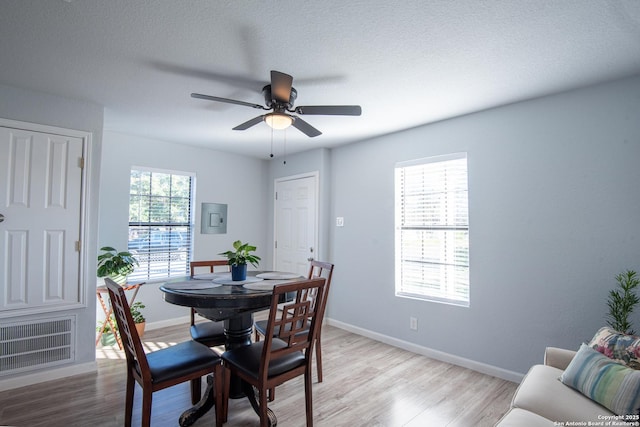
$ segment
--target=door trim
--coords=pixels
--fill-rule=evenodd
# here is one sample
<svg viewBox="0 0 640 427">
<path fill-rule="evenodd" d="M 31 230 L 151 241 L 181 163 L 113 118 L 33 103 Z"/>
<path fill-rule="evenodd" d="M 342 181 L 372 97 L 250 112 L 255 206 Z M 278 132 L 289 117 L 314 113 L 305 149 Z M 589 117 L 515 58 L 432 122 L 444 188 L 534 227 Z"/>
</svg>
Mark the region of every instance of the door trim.
<svg viewBox="0 0 640 427">
<path fill-rule="evenodd" d="M 314 249 L 314 253 L 316 254 L 320 253 L 319 228 L 320 221 L 319 216 L 319 205 L 320 195 L 319 191 L 320 175 L 319 171 L 310 171 L 312 172 L 303 173 L 274 179 L 273 208 L 274 212 L 273 215 L 274 220 L 273 227 L 273 251 L 272 269 L 275 270 L 277 261 L 277 248 L 275 247 L 275 243 L 277 235 L 277 215 L 276 196 L 278 184 L 283 182 L 306 178 L 314 178 L 315 182 L 315 201 L 314 212 L 315 216 L 314 233 L 314 239 L 316 243 L 316 247 Z"/>
</svg>

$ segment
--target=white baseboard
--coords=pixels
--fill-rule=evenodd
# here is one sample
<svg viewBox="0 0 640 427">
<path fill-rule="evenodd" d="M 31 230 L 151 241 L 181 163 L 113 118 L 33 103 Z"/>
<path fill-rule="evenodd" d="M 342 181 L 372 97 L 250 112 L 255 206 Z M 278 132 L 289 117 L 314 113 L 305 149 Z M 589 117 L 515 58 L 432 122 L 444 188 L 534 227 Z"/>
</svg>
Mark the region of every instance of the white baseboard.
<svg viewBox="0 0 640 427">
<path fill-rule="evenodd" d="M 26 386 L 41 383 L 46 381 L 55 380 L 81 374 L 97 372 L 97 363 L 94 361 L 85 363 L 72 365 L 35 372 L 30 374 L 26 374 L 16 377 L 4 379 L 0 380 L 0 391 L 4 391 Z"/>
<path fill-rule="evenodd" d="M 388 336 L 326 317 L 326 324 L 378 341 L 437 360 L 456 365 L 499 378 L 517 383 L 521 382 L 524 376 L 523 374 L 507 370 L 480 362 L 450 354 Z M 81 364 L 62 367 L 45 371 L 28 374 L 13 378 L 0 379 L 0 392 L 51 380 L 55 380 L 80 374 L 97 372 L 97 363 L 94 361 Z M 146 327 L 150 330 L 171 326 L 189 324 L 189 316 L 147 323 Z"/>
<path fill-rule="evenodd" d="M 326 318 L 326 324 L 337 327 L 356 334 L 396 347 L 434 359 L 473 370 L 485 374 L 520 384 L 524 376 L 523 374 L 507 370 L 480 362 L 443 352 L 388 336 L 352 325 L 334 319 Z"/>
</svg>

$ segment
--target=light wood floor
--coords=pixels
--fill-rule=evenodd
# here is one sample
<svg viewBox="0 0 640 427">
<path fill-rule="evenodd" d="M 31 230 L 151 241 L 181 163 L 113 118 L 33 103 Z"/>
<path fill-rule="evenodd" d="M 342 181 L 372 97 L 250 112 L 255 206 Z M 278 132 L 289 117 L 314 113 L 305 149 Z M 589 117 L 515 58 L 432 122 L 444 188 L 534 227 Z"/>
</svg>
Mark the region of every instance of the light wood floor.
<svg viewBox="0 0 640 427">
<path fill-rule="evenodd" d="M 327 325 L 323 330 L 323 348 L 324 382 L 313 384 L 314 420 L 316 426 L 385 426 L 439 427 L 443 426 L 478 427 L 494 425 L 507 410 L 516 384 L 421 356 Z M 107 347 L 97 350 L 98 374 L 84 374 L 56 381 L 0 392 L 0 425 L 22 427 L 123 426 L 125 375 L 123 355 L 117 348 Z M 304 426 L 304 385 L 301 377 L 276 388 L 276 401 L 269 403 L 277 416 L 279 426 Z M 182 384 L 153 394 L 152 423 L 153 427 L 176 426 L 179 414 L 190 406 L 188 384 Z M 188 329 L 187 325 L 147 331 L 144 338 L 148 351 L 188 339 Z M 258 419 L 246 399 L 230 400 L 228 426 L 257 426 Z M 136 387 L 133 426 L 140 425 L 141 391 Z M 193 426 L 215 426 L 214 414 L 211 410 Z"/>
</svg>

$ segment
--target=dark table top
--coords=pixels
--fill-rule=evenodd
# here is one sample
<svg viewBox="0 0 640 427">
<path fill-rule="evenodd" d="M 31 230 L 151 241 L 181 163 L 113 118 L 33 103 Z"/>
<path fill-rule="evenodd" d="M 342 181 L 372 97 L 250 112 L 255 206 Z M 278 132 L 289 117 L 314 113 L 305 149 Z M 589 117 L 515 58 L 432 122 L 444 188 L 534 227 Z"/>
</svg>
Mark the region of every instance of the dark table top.
<svg viewBox="0 0 640 427">
<path fill-rule="evenodd" d="M 200 315 L 211 320 L 218 321 L 229 319 L 244 314 L 248 314 L 268 308 L 271 304 L 272 290 L 258 290 L 248 289 L 241 285 L 222 285 L 205 289 L 172 289 L 165 285 L 193 280 L 202 283 L 207 281 L 184 277 L 170 280 L 160 287 L 165 301 L 172 304 L 195 308 Z M 247 273 L 248 277 L 253 277 L 262 272 L 258 271 L 251 271 Z"/>
</svg>

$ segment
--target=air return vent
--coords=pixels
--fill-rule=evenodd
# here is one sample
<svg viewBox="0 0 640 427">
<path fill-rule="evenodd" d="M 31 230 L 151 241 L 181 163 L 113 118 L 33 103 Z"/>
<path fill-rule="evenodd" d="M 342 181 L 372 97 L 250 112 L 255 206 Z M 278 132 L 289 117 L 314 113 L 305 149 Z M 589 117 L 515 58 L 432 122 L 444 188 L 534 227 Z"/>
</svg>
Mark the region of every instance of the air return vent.
<svg viewBox="0 0 640 427">
<path fill-rule="evenodd" d="M 0 325 L 0 376 L 39 369 L 68 362 L 75 360 L 75 316 L 70 317 L 60 317 L 35 321 L 6 324 Z"/>
</svg>

